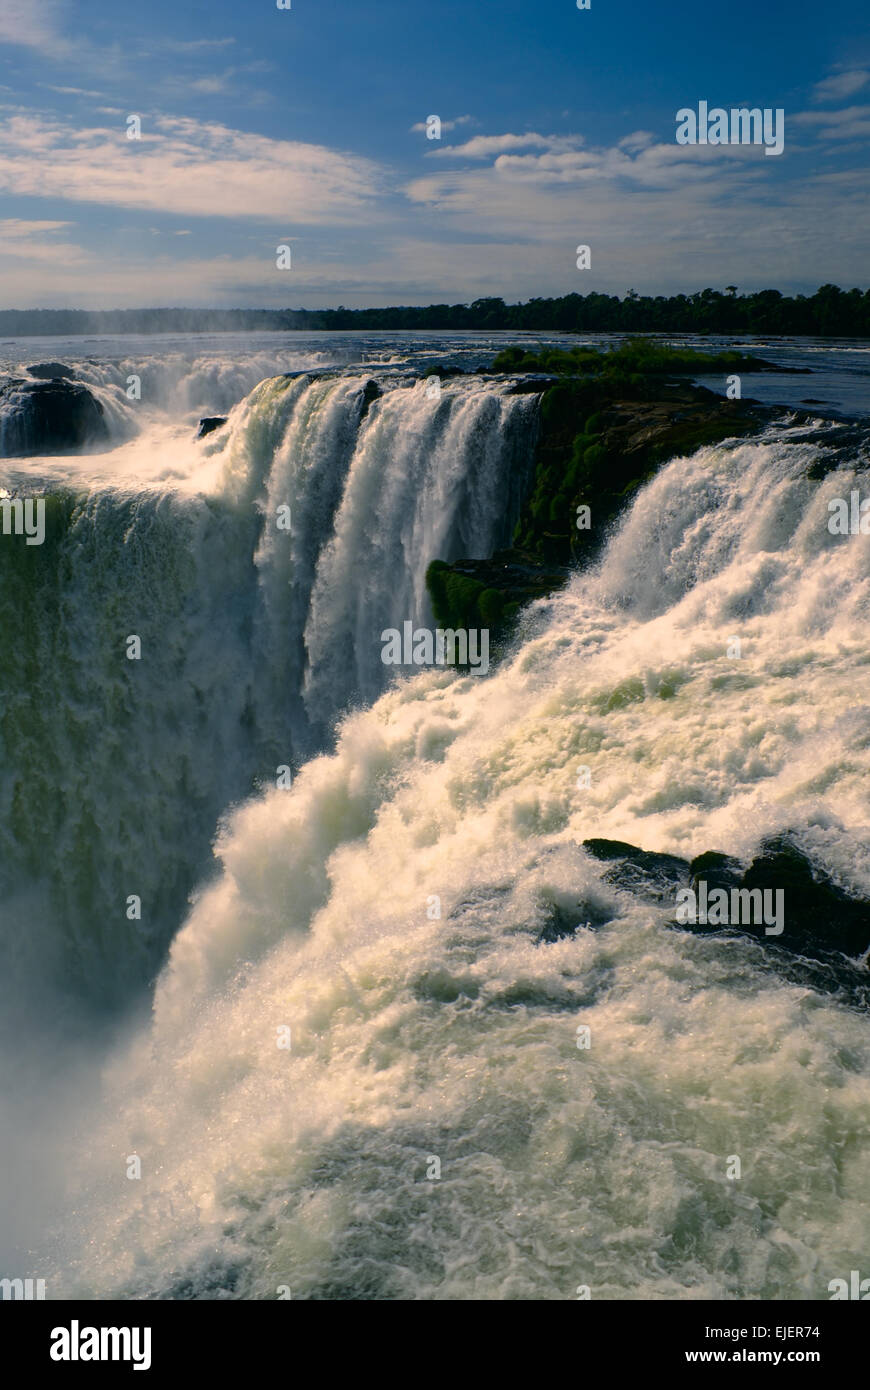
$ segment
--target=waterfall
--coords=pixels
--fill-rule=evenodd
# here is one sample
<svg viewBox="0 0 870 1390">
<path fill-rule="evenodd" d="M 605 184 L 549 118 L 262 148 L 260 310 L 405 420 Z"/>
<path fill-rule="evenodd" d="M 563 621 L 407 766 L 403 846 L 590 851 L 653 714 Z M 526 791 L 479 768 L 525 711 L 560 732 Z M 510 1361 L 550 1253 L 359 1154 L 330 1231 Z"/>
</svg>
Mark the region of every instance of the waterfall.
<svg viewBox="0 0 870 1390">
<path fill-rule="evenodd" d="M 378 400 L 366 393 L 370 375 L 268 378 L 235 408 L 225 429 L 194 446 L 186 439 L 137 441 L 138 457 L 150 447 L 165 472 L 195 453 L 201 475 L 197 486 L 133 478 L 83 487 L 76 480 L 40 482 L 46 496 L 47 536 L 42 547 L 28 547 L 20 536 L 0 537 L 0 623 L 7 639 L 0 674 L 0 949 L 13 976 L 51 973 L 107 1008 L 152 980 L 208 857 L 220 815 L 260 785 L 274 785 L 278 766 L 294 766 L 329 743 L 335 719 L 345 708 L 374 699 L 388 683 L 377 637 L 391 617 L 426 621 L 425 569 L 434 557 L 483 554 L 509 538 L 532 456 L 535 402 L 478 381 L 446 385 L 435 400 L 421 383 L 386 382 Z M 129 637 L 140 639 L 141 659 L 127 659 Z M 290 508 L 291 530 L 276 526 L 280 507 Z"/>
<path fill-rule="evenodd" d="M 609 882 L 580 842 L 600 834 L 687 856 L 712 848 L 739 855 L 787 820 L 839 880 L 867 895 L 870 722 L 853 671 L 870 659 L 870 536 L 830 534 L 828 502 L 856 483 L 848 467 L 815 481 L 807 470 L 824 453 L 781 427 L 750 443 L 724 443 L 670 463 L 635 499 L 595 569 L 532 610 L 514 651 L 486 681 L 433 670 L 396 684 L 344 722 L 335 750 L 311 759 L 289 789 L 272 788 L 242 804 L 222 825 L 215 867 L 176 938 L 156 990 L 153 1023 L 117 1053 L 78 1179 L 80 1226 L 69 1222 L 57 1277 L 63 1290 L 92 1297 L 275 1298 L 284 1287 L 296 1298 L 572 1298 L 583 1283 L 604 1298 L 826 1298 L 829 1278 L 859 1265 L 870 1233 L 860 1142 L 866 1128 L 869 1045 L 862 1015 L 768 970 L 762 945 L 672 931 L 666 909 Z M 342 499 L 324 489 L 330 539 L 304 579 L 354 673 L 370 608 L 360 568 L 374 566 L 382 597 L 393 569 L 401 605 L 421 601 L 407 555 L 445 542 L 444 497 L 486 506 L 489 468 L 464 394 L 444 422 L 411 392 L 404 410 L 382 401 L 359 433 Z M 448 437 L 464 441 L 481 472 L 474 488 L 445 466 L 437 481 L 410 446 L 422 417 L 449 462 Z M 355 385 L 284 387 L 313 480 L 319 462 L 299 406 L 323 413 L 327 390 L 350 402 Z M 260 538 L 257 570 L 279 612 L 280 562 Z M 542 945 L 541 928 L 556 911 L 577 924 L 576 934 Z M 137 1153 L 144 1181 L 127 1183 L 119 1155 Z M 726 1181 L 726 1155 L 742 1155 L 742 1182 Z M 338 398 L 327 410 L 334 441 L 343 438 Z M 269 494 L 270 505 L 293 491 L 282 482 Z M 578 764 L 591 767 L 591 784 L 578 786 Z"/>
</svg>

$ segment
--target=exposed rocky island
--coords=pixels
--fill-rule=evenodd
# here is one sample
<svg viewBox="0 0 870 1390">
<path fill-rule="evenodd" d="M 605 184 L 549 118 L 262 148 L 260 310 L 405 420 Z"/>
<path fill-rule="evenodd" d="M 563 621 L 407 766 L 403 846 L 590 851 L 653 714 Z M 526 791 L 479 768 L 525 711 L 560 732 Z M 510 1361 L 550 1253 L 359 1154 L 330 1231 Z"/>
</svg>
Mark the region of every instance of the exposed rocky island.
<svg viewBox="0 0 870 1390">
<path fill-rule="evenodd" d="M 21 457 L 58 454 L 105 442 L 109 435 L 102 404 L 85 385 L 71 380 L 72 372 L 59 363 L 47 363 L 28 368 L 31 378 L 10 378 L 0 388 L 0 457 Z"/>
<path fill-rule="evenodd" d="M 607 353 L 580 347 L 569 351 L 547 350 L 535 356 L 519 346 L 499 352 L 489 371 L 516 374 L 515 392 L 540 394 L 539 430 L 529 491 L 514 536 L 514 546 L 484 559 L 435 560 L 427 570 L 427 584 L 436 618 L 443 626 L 487 626 L 497 631 L 509 623 L 522 604 L 555 591 L 565 583 L 573 567 L 592 558 L 604 542 L 610 525 L 640 487 L 668 460 L 725 439 L 750 435 L 783 412 L 747 397 L 730 399 L 685 378 L 722 372 L 723 384 L 751 372 L 781 370 L 763 359 L 730 351 L 714 354 L 665 347 L 649 339 L 631 339 Z"/>
</svg>

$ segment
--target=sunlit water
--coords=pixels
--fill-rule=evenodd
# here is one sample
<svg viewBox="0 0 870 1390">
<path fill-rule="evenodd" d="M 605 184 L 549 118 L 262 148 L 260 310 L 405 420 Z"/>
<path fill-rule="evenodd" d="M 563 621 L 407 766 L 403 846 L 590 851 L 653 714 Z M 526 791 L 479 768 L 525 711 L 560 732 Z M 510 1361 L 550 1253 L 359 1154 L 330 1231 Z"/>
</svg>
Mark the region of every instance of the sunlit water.
<svg viewBox="0 0 870 1390">
<path fill-rule="evenodd" d="M 813 482 L 806 471 L 825 454 L 828 427 L 773 426 L 753 442 L 726 442 L 670 464 L 640 493 L 593 571 L 526 611 L 514 649 L 488 678 L 433 671 L 386 686 L 379 632 L 404 617 L 429 621 L 422 577 L 430 557 L 488 553 L 507 538 L 519 499 L 503 487 L 532 457 L 535 403 L 494 382 L 448 382 L 434 401 L 403 365 L 359 422 L 368 364 L 262 385 L 237 405 L 226 429 L 196 444 L 165 415 L 152 432 L 100 456 L 60 462 L 54 538 L 0 580 L 3 631 L 21 634 L 3 671 L 2 854 L 7 1037 L 33 1036 L 32 1057 L 7 1089 L 8 1164 L 20 1198 L 4 1242 L 16 1274 L 49 1277 L 49 1297 L 260 1298 L 571 1299 L 586 1284 L 595 1298 L 828 1298 L 827 1281 L 866 1266 L 870 1033 L 865 1013 L 783 977 L 757 942 L 675 932 L 672 911 L 609 885 L 580 842 L 601 835 L 688 857 L 711 848 L 748 857 L 765 834 L 787 828 L 844 887 L 870 897 L 870 715 L 862 691 L 870 654 L 870 537 L 831 535 L 827 502 L 862 483 L 850 465 Z M 579 925 L 573 938 L 538 943 L 553 908 Z M 103 995 L 127 1016 L 121 1036 L 96 1022 Z M 291 788 L 276 787 L 276 764 L 304 759 Z M 284 502 L 295 516 L 289 539 L 267 523 Z M 49 464 L 14 462 L 3 475 L 43 477 Z M 126 449 L 138 459 L 123 476 L 100 472 Z M 143 635 L 143 662 L 124 660 L 127 633 Z M 142 894 L 143 921 L 125 919 L 126 894 Z M 163 961 L 148 1018 L 143 993 Z M 352 704 L 332 750 L 332 720 Z M 142 1179 L 126 1178 L 130 1155 L 141 1159 Z M 200 887 L 185 908 L 191 863 Z"/>
</svg>

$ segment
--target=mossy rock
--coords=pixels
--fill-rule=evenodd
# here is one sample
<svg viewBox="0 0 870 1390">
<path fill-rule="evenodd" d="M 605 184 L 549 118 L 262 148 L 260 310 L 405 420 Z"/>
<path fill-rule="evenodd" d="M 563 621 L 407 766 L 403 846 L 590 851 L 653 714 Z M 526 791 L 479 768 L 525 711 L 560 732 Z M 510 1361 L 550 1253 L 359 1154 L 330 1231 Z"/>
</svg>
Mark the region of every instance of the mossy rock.
<svg viewBox="0 0 870 1390">
<path fill-rule="evenodd" d="M 480 594 L 477 601 L 477 608 L 483 627 L 496 628 L 503 622 L 505 607 L 505 598 L 497 589 L 489 588 L 483 590 Z"/>
<path fill-rule="evenodd" d="M 484 585 L 473 579 L 455 572 L 444 561 L 436 560 L 427 569 L 426 582 L 436 620 L 441 626 L 454 628 L 474 626 L 478 611 L 478 600 L 485 591 Z"/>
</svg>

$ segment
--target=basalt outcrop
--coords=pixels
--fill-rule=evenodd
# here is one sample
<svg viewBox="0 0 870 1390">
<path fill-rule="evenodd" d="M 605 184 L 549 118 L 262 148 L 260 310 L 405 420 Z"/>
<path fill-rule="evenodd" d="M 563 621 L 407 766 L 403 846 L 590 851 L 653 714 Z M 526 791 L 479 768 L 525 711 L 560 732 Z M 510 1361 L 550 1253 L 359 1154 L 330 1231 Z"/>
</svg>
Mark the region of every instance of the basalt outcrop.
<svg viewBox="0 0 870 1390">
<path fill-rule="evenodd" d="M 200 419 L 196 438 L 200 439 L 219 429 L 226 423 L 227 416 L 215 416 L 213 417 L 203 417 Z"/>
<path fill-rule="evenodd" d="M 572 568 L 593 558 L 605 540 L 611 523 L 629 502 L 634 492 L 671 458 L 729 438 L 740 438 L 758 431 L 776 412 L 750 399 L 728 400 L 698 385 L 660 378 L 625 381 L 524 378 L 512 384 L 514 392 L 540 394 L 539 429 L 529 490 L 514 533 L 514 546 L 485 559 L 435 560 L 427 572 L 427 584 L 436 619 L 445 626 L 505 625 L 528 600 L 552 593 L 566 583 Z M 586 517 L 577 509 L 589 507 Z"/>
<path fill-rule="evenodd" d="M 801 847 L 793 833 L 787 832 L 764 839 L 748 862 L 711 850 L 689 860 L 673 855 L 644 850 L 625 842 L 602 839 L 584 840 L 583 848 L 606 866 L 603 881 L 658 909 L 675 908 L 669 926 L 704 936 L 749 936 L 762 943 L 772 963 L 800 982 L 829 991 L 844 991 L 850 1002 L 870 1006 L 870 975 L 865 958 L 870 946 L 870 902 L 842 886 Z M 680 893 L 690 889 L 698 901 L 711 899 L 714 889 L 722 890 L 739 912 L 726 912 L 727 921 L 681 920 L 677 908 Z M 770 903 L 778 893 L 781 929 L 768 931 L 760 915 L 763 894 Z M 572 935 L 581 922 L 557 934 Z"/>
<path fill-rule="evenodd" d="M 94 445 L 109 438 L 102 405 L 85 385 L 63 378 L 53 377 L 48 379 L 12 378 L 0 387 L 0 457 L 18 457 L 59 454 Z"/>
</svg>

